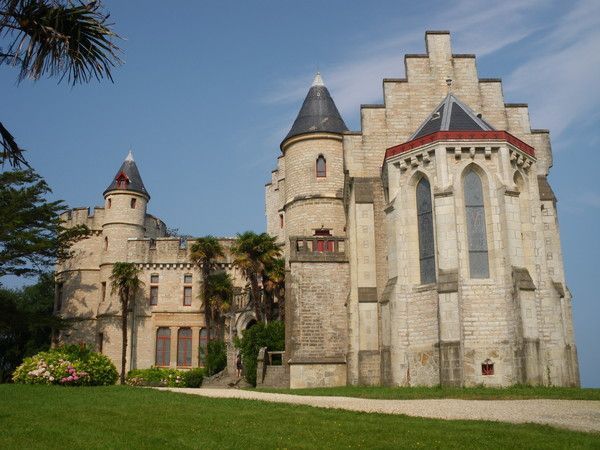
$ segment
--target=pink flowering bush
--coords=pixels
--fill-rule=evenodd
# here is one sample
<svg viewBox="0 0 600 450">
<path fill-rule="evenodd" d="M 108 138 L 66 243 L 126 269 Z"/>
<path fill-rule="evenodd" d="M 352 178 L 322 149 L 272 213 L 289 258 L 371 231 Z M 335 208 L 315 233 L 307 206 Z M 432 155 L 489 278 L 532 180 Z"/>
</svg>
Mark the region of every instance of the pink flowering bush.
<svg viewBox="0 0 600 450">
<path fill-rule="evenodd" d="M 118 376 L 116 368 L 106 356 L 94 352 L 84 346 L 64 346 L 45 352 L 41 352 L 31 358 L 26 358 L 13 374 L 13 382 L 21 384 L 54 384 L 68 386 L 86 386 L 114 384 Z"/>
</svg>

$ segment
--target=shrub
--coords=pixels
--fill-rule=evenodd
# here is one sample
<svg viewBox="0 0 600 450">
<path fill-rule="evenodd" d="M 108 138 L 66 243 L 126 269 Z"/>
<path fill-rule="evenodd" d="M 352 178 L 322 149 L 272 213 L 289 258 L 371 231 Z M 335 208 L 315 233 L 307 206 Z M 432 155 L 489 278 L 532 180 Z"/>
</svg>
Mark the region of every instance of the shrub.
<svg viewBox="0 0 600 450">
<path fill-rule="evenodd" d="M 244 331 L 242 339 L 236 341 L 236 345 L 240 350 L 243 362 L 245 379 L 254 386 L 256 385 L 256 371 L 258 354 L 261 347 L 267 347 L 268 350 L 275 351 L 281 351 L 285 349 L 285 327 L 283 322 L 279 321 L 275 321 L 267 324 L 259 323 Z"/>
<path fill-rule="evenodd" d="M 128 372 L 126 378 L 126 384 L 132 386 L 174 387 L 199 387 L 202 382 L 205 371 L 201 368 L 192 369 L 187 371 L 165 368 L 153 367 L 148 369 L 136 369 Z"/>
<path fill-rule="evenodd" d="M 21 365 L 16 369 L 13 375 L 13 382 L 21 384 L 55 384 L 69 386 L 88 386 L 111 385 L 116 382 L 118 375 L 116 368 L 106 356 L 95 352 L 85 346 L 69 345 L 42 352 L 25 359 Z"/>
<path fill-rule="evenodd" d="M 227 365 L 226 345 L 223 341 L 215 340 L 209 342 L 207 347 L 206 368 L 207 375 L 209 376 L 219 372 L 225 368 Z"/>
<path fill-rule="evenodd" d="M 201 386 L 204 376 L 205 372 L 203 368 L 196 368 L 190 370 L 183 373 L 183 377 L 184 383 L 186 387 L 194 388 L 198 388 Z"/>
</svg>

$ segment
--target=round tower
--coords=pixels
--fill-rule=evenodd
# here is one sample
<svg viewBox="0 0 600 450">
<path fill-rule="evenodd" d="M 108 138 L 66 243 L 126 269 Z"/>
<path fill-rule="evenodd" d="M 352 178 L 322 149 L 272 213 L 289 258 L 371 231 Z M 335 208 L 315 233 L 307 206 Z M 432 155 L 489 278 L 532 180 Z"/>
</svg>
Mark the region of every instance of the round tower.
<svg viewBox="0 0 600 450">
<path fill-rule="evenodd" d="M 343 203 L 344 173 L 342 134 L 347 128 L 332 98 L 319 73 L 317 73 L 292 128 L 282 142 L 281 147 L 285 160 L 286 173 L 285 190 L 285 204 L 284 208 L 287 237 L 301 236 L 327 235 L 345 237 L 345 215 Z"/>
<path fill-rule="evenodd" d="M 144 225 L 147 205 L 150 197 L 144 185 L 136 164 L 130 151 L 111 183 L 103 193 L 105 201 L 104 218 L 102 229 L 102 247 L 103 255 L 102 259 L 103 265 L 121 261 L 127 261 L 127 238 L 143 238 L 145 233 Z"/>
</svg>

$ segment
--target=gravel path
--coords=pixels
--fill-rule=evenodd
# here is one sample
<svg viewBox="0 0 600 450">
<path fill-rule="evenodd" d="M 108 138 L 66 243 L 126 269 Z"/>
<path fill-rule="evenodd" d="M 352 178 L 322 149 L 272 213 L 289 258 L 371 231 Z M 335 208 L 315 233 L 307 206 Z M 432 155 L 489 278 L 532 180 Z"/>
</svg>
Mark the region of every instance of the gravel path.
<svg viewBox="0 0 600 450">
<path fill-rule="evenodd" d="M 157 388 L 157 389 L 216 398 L 232 398 L 305 405 L 326 408 L 334 408 L 354 411 L 404 415 L 443 419 L 485 420 L 518 423 L 533 423 L 544 424 L 581 431 L 600 432 L 600 401 L 535 399 L 529 400 L 470 400 L 448 399 L 404 400 L 386 400 L 342 397 L 310 396 L 270 393 L 232 389 Z"/>
</svg>

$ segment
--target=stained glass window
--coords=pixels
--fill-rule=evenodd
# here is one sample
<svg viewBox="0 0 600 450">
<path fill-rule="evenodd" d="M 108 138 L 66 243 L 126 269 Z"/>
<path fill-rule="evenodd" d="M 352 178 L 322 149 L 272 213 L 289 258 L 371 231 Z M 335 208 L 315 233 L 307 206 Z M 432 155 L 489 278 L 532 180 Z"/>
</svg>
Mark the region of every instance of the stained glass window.
<svg viewBox="0 0 600 450">
<path fill-rule="evenodd" d="M 430 184 L 426 178 L 422 178 L 417 185 L 416 191 L 418 224 L 419 244 L 419 250 L 420 272 L 421 284 L 426 284 L 436 282 L 435 255 L 434 235 L 431 192 Z"/>
<path fill-rule="evenodd" d="M 472 170 L 469 170 L 464 179 L 464 188 L 466 215 L 470 274 L 471 278 L 489 278 L 489 266 L 484 204 L 482 184 L 479 175 Z"/>
</svg>

